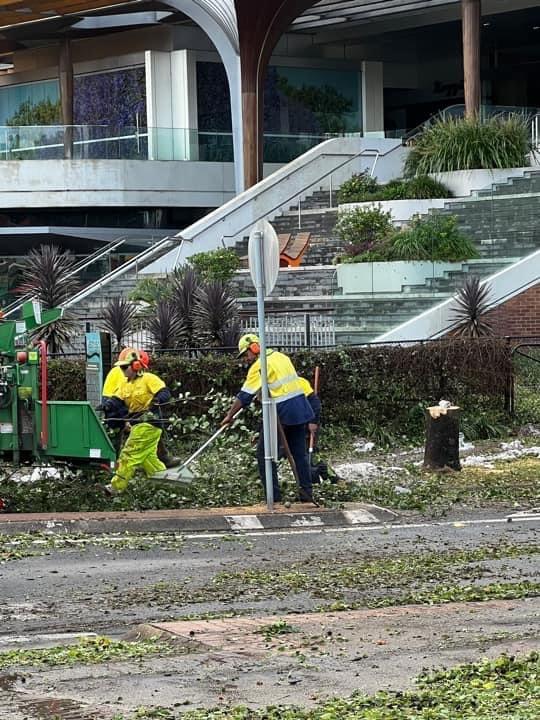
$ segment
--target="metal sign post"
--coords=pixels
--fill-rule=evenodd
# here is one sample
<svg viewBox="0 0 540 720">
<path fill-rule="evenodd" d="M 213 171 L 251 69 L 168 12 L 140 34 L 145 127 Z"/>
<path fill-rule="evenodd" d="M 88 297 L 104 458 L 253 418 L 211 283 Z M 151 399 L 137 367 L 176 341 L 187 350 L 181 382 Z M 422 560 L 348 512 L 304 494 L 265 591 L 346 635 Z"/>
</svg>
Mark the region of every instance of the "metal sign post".
<svg viewBox="0 0 540 720">
<path fill-rule="evenodd" d="M 268 385 L 267 353 L 265 327 L 265 312 L 264 301 L 265 295 L 270 293 L 275 285 L 279 269 L 279 244 L 277 236 L 271 225 L 266 221 L 259 221 L 252 230 L 249 240 L 248 255 L 250 272 L 257 292 L 257 311 L 260 347 L 261 379 L 261 395 L 262 403 L 266 493 L 268 510 L 273 511 L 274 506 L 272 468 L 272 432 L 277 433 L 277 425 L 272 429 L 271 416 L 271 403 Z"/>
</svg>

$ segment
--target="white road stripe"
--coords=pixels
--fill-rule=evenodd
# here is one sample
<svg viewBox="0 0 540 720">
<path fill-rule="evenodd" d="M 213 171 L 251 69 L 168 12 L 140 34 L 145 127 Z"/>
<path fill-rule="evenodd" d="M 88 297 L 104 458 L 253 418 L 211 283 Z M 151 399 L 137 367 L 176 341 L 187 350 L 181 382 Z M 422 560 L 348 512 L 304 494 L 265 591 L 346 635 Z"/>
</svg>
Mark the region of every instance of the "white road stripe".
<svg viewBox="0 0 540 720">
<path fill-rule="evenodd" d="M 501 518 L 470 520 L 426 523 L 368 525 L 344 527 L 325 527 L 314 529 L 276 530 L 267 530 L 260 532 L 253 531 L 246 534 L 255 537 L 272 535 L 279 536 L 310 534 L 358 533 L 384 530 L 386 532 L 402 529 L 418 529 L 434 527 L 455 526 L 467 526 L 497 524 L 513 524 L 506 518 Z M 225 532 L 213 533 L 202 532 L 182 535 L 183 539 L 198 539 L 219 538 L 229 535 Z M 522 522 L 540 522 L 540 516 L 515 519 Z"/>
<path fill-rule="evenodd" d="M 81 632 L 77 633 L 62 633 L 40 634 L 29 636 L 24 635 L 10 636 L 0 636 L 0 645 L 22 644 L 42 642 L 46 643 L 59 641 L 90 637 L 97 637 L 97 634 L 92 632 Z"/>
<path fill-rule="evenodd" d="M 235 515 L 233 516 L 225 516 L 226 521 L 228 522 L 232 530 L 260 530 L 264 529 L 264 526 L 256 515 Z"/>
</svg>

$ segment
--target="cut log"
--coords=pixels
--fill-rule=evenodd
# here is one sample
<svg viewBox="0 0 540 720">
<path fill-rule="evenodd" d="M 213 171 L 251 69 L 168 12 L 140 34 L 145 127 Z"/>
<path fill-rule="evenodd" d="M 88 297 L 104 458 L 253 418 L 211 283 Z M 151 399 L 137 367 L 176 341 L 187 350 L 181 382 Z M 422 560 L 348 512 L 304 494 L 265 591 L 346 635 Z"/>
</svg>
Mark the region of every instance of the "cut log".
<svg viewBox="0 0 540 720">
<path fill-rule="evenodd" d="M 459 416 L 460 408 L 456 406 L 445 408 L 434 406 L 426 409 L 426 441 L 424 459 L 424 468 L 440 470 L 445 468 L 456 470 L 461 470 L 459 455 Z"/>
</svg>

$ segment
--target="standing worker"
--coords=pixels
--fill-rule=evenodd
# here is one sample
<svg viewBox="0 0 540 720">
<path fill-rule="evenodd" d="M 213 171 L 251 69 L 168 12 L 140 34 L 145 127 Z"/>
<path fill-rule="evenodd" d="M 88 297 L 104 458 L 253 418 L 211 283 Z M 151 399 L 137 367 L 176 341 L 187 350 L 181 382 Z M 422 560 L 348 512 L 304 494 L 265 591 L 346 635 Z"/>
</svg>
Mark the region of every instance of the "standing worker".
<svg viewBox="0 0 540 720">
<path fill-rule="evenodd" d="M 314 414 L 307 400 L 295 369 L 289 357 L 283 353 L 268 348 L 267 352 L 268 384 L 270 396 L 275 402 L 279 421 L 296 467 L 299 485 L 300 501 L 313 501 L 311 476 L 306 450 L 306 424 L 314 420 Z M 245 382 L 221 424 L 229 424 L 240 409 L 249 405 L 261 388 L 260 342 L 257 335 L 247 334 L 240 338 L 238 346 L 238 355 L 249 367 Z M 276 502 L 281 501 L 281 493 L 278 481 L 276 462 L 272 462 L 273 495 Z M 264 456 L 259 464 L 261 479 L 265 488 Z"/>
<path fill-rule="evenodd" d="M 120 454 L 115 475 L 112 480 L 110 489 L 114 494 L 125 491 L 138 466 L 142 468 L 148 477 L 167 468 L 158 458 L 157 451 L 162 432 L 163 420 L 161 416 L 161 406 L 170 400 L 171 394 L 163 381 L 156 375 L 147 371 L 137 352 L 133 351 L 115 364 L 121 368 L 126 380 L 119 388 L 116 397 L 124 403 L 128 412 L 125 428 L 129 434 Z"/>
</svg>

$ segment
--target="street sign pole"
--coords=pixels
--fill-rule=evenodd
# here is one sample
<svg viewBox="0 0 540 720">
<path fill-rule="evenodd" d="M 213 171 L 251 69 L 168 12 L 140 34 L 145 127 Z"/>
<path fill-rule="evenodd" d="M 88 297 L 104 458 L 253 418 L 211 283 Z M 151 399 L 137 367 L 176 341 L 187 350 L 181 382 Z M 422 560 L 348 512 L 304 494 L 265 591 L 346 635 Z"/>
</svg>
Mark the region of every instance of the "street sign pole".
<svg viewBox="0 0 540 720">
<path fill-rule="evenodd" d="M 265 484 L 268 510 L 272 512 L 274 507 L 273 486 L 273 460 L 277 462 L 277 423 L 271 398 L 268 386 L 268 378 L 267 355 L 265 325 L 265 307 L 264 302 L 265 296 L 271 293 L 276 283 L 279 271 L 279 241 L 275 231 L 268 221 L 260 220 L 255 225 L 250 234 L 248 249 L 248 259 L 251 276 L 256 289 L 258 326 L 260 345 L 261 389 L 265 467 Z"/>
<path fill-rule="evenodd" d="M 264 264 L 264 231 L 257 230 L 254 235 L 253 257 L 256 282 L 257 312 L 260 347 L 261 381 L 261 390 L 265 468 L 265 476 L 267 507 L 270 512 L 274 510 L 273 483 L 273 474 L 271 444 L 270 407 L 270 399 L 268 381 L 265 323 L 265 308 L 264 301 L 266 290 Z"/>
</svg>

